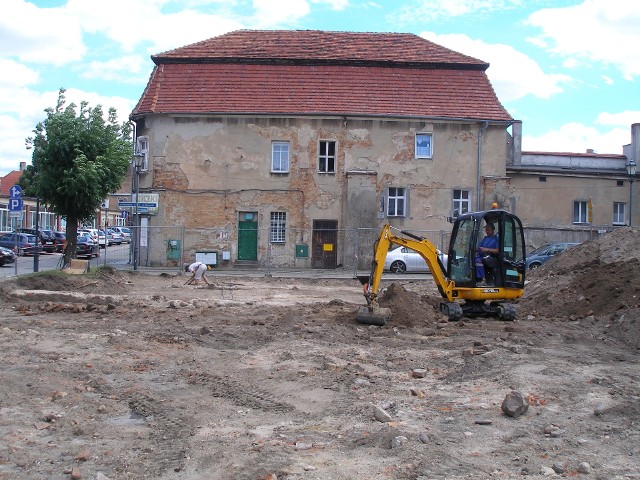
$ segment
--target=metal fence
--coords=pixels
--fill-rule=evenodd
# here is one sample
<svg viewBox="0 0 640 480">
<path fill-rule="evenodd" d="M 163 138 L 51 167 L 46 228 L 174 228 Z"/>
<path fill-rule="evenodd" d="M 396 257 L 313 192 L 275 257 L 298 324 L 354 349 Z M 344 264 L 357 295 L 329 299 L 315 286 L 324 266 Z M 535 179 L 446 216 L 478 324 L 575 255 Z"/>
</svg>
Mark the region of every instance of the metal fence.
<svg viewBox="0 0 640 480">
<path fill-rule="evenodd" d="M 135 239 L 138 231 L 140 235 L 137 265 L 141 267 L 158 267 L 180 271 L 191 262 L 199 260 L 221 269 L 239 268 L 243 262 L 239 262 L 238 247 L 238 236 L 243 234 L 236 229 L 194 228 L 171 226 L 132 227 L 132 242 L 127 262 L 119 262 L 123 268 L 134 268 Z M 287 228 L 284 242 L 270 242 L 272 230 L 263 228 L 252 231 L 256 234 L 255 259 L 243 263 L 248 265 L 268 269 L 302 270 L 312 268 L 321 268 L 317 256 L 324 254 L 318 246 L 318 232 L 311 229 Z M 372 228 L 321 230 L 322 234 L 335 239 L 333 243 L 335 262 L 329 265 L 355 271 L 368 269 L 374 254 L 373 249 L 380 230 Z M 583 226 L 574 228 L 542 227 L 524 227 L 524 233 L 527 252 L 547 243 L 566 242 L 582 242 L 595 239 L 612 229 L 606 227 Z M 428 239 L 443 252 L 447 250 L 451 231 L 441 230 L 408 230 L 413 234 Z"/>
<path fill-rule="evenodd" d="M 253 230 L 256 236 L 256 259 L 245 265 L 238 261 L 238 231 L 230 229 L 190 228 L 174 226 L 145 226 L 131 229 L 131 242 L 101 248 L 99 257 L 89 259 L 91 267 L 109 265 L 119 269 L 132 270 L 138 268 L 157 268 L 182 273 L 185 266 L 196 260 L 200 260 L 221 271 L 248 267 L 266 269 L 267 274 L 274 272 L 300 271 L 325 268 L 340 268 L 355 275 L 369 270 L 374 253 L 374 246 L 379 234 L 379 229 L 368 228 L 321 230 L 286 228 L 284 242 L 276 243 L 271 242 L 270 229 Z M 524 232 L 527 252 L 547 243 L 566 242 L 583 242 L 596 239 L 614 229 L 606 226 L 546 227 L 530 227 L 524 227 Z M 20 257 L 19 262 L 3 266 L 1 275 L 19 275 L 39 271 L 61 268 L 59 254 L 41 254 L 38 259 Z M 451 231 L 439 230 L 410 230 L 412 234 L 426 238 L 443 251 L 447 250 Z M 317 243 L 322 241 L 323 235 L 336 239 L 331 251 L 326 251 Z M 326 254 L 329 261 L 323 265 L 324 258 Z"/>
<path fill-rule="evenodd" d="M 586 226 L 566 227 L 537 227 L 529 226 L 524 228 L 525 242 L 528 252 L 548 243 L 580 243 L 596 239 L 614 229 L 612 227 L 602 226 L 584 225 Z"/>
<path fill-rule="evenodd" d="M 256 237 L 255 260 L 241 261 L 238 249 L 239 237 L 244 233 L 236 229 L 194 228 L 171 226 L 131 227 L 132 244 L 121 246 L 128 249 L 127 255 L 119 254 L 118 268 L 154 267 L 182 271 L 185 265 L 197 260 L 210 264 L 215 268 L 226 269 L 254 266 L 270 270 L 302 270 L 321 267 L 322 261 L 319 256 L 328 255 L 330 266 L 352 270 L 368 270 L 373 256 L 373 247 L 380 230 L 369 228 L 322 230 L 287 228 L 284 242 L 272 242 L 270 228 L 253 230 Z M 443 230 L 411 230 L 412 234 L 427 238 L 442 250 L 446 250 L 450 233 Z M 325 252 L 322 238 L 330 238 L 330 250 Z M 110 247 L 109 251 L 118 251 Z"/>
</svg>

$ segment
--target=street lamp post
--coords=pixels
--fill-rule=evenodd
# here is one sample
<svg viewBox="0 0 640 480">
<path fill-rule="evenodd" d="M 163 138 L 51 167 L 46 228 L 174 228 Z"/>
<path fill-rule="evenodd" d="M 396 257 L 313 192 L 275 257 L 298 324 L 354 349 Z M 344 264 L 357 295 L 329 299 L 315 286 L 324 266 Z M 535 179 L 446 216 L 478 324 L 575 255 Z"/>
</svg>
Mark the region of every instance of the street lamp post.
<svg viewBox="0 0 640 480">
<path fill-rule="evenodd" d="M 135 206 L 134 215 L 135 221 L 134 242 L 133 269 L 135 272 L 138 268 L 139 249 L 140 239 L 140 220 L 138 207 L 138 203 L 140 184 L 140 174 L 144 161 L 144 155 L 139 154 L 135 154 L 134 157 L 135 181 Z"/>
<path fill-rule="evenodd" d="M 633 190 L 633 185 L 634 179 L 636 172 L 636 163 L 631 157 L 626 165 L 627 173 L 628 173 L 630 185 L 629 190 L 629 226 L 633 226 L 632 219 L 632 212 Z"/>
</svg>

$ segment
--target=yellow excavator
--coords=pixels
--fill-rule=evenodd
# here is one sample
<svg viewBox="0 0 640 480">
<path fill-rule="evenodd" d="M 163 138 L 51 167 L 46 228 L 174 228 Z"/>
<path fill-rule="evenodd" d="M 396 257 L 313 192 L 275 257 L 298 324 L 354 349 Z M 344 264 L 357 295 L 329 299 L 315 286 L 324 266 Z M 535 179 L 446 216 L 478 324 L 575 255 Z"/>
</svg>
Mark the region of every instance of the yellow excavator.
<svg viewBox="0 0 640 480">
<path fill-rule="evenodd" d="M 360 308 L 356 318 L 359 323 L 382 326 L 388 322 L 392 315 L 391 309 L 378 306 L 378 296 L 387 254 L 391 245 L 402 245 L 420 254 L 427 264 L 442 298 L 440 308 L 450 321 L 456 321 L 464 317 L 495 317 L 507 321 L 515 321 L 516 313 L 513 301 L 521 297 L 524 291 L 526 259 L 523 227 L 520 218 L 504 210 L 495 209 L 486 211 L 468 213 L 455 217 L 447 254 L 446 265 L 442 263 L 435 245 L 430 240 L 385 224 L 375 244 L 370 276 L 357 276 L 362 284 L 367 305 Z M 479 249 L 482 238 L 482 228 L 488 224 L 493 224 L 499 248 L 490 255 L 482 254 Z"/>
</svg>

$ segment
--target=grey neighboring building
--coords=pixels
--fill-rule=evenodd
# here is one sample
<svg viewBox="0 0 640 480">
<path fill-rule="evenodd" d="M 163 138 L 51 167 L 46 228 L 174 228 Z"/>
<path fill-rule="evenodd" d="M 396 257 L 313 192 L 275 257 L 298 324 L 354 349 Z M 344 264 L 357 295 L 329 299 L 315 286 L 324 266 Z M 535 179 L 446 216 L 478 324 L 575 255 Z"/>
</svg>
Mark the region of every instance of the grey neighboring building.
<svg viewBox="0 0 640 480">
<path fill-rule="evenodd" d="M 523 151 L 508 164 L 506 169 L 513 189 L 513 210 L 523 221 L 530 233 L 530 248 L 551 241 L 581 241 L 630 223 L 635 226 L 640 224 L 640 213 L 637 201 L 638 196 L 632 182 L 636 178 L 629 176 L 627 167 L 630 162 L 637 163 L 640 158 L 640 124 L 632 124 L 631 129 L 631 143 L 622 147 L 623 154 L 601 154 L 590 151 L 583 153 L 559 152 L 533 152 Z M 513 130 L 519 133 L 520 125 L 516 122 Z"/>
</svg>

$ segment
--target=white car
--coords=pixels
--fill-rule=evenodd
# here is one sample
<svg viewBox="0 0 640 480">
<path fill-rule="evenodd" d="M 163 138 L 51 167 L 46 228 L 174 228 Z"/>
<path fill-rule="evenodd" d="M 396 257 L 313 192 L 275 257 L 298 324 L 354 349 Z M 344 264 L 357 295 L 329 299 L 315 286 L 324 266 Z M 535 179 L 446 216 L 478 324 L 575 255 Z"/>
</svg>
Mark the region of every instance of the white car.
<svg viewBox="0 0 640 480">
<path fill-rule="evenodd" d="M 104 231 L 103 230 L 99 230 L 98 233 L 98 244 L 100 247 L 101 248 L 105 248 L 107 244 L 107 237 Z"/>
<path fill-rule="evenodd" d="M 430 272 L 426 262 L 420 254 L 410 248 L 399 246 L 389 251 L 386 257 L 384 269 L 386 271 L 390 271 L 394 273 L 415 272 Z M 447 255 L 438 250 L 438 255 L 442 263 L 446 268 Z"/>
<path fill-rule="evenodd" d="M 81 228 L 83 229 L 78 229 L 77 233 L 79 234 L 84 233 L 88 233 L 90 237 L 91 237 L 95 244 L 99 244 L 99 236 L 98 231 L 97 229 L 87 228 Z"/>
</svg>

